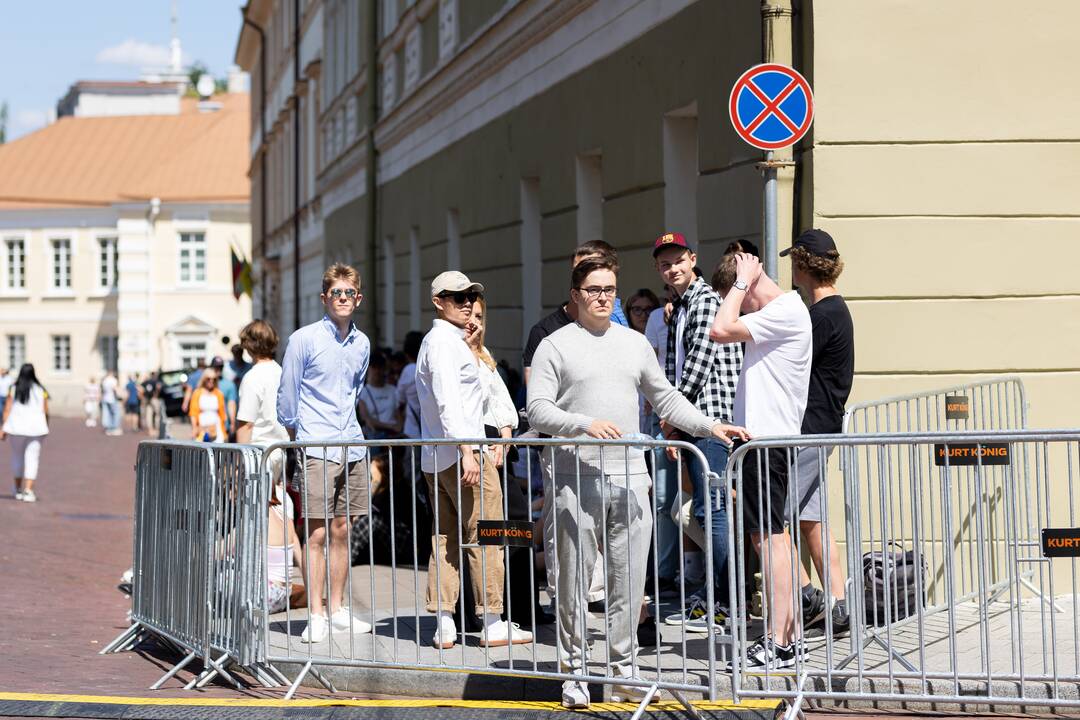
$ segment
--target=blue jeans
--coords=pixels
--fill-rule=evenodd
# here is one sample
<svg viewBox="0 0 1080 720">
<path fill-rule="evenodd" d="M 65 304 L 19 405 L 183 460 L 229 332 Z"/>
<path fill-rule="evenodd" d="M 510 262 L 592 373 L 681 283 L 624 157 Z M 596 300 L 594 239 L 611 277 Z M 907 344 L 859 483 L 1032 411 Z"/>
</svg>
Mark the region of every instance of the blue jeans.
<svg viewBox="0 0 1080 720">
<path fill-rule="evenodd" d="M 728 541 L 728 520 L 726 512 L 726 493 L 719 493 L 718 503 L 714 504 L 711 516 L 712 524 L 712 548 L 714 596 L 718 601 L 726 604 L 729 586 L 727 579 Z M 693 488 L 692 505 L 693 517 L 705 531 L 705 505 L 706 497 L 709 492 L 707 479 L 699 461 L 694 456 L 684 456 L 683 460 L 687 465 Z M 713 438 L 695 439 L 694 444 L 704 455 L 711 471 L 720 474 L 724 472 L 728 458 L 728 446 L 721 441 Z"/>
<path fill-rule="evenodd" d="M 680 484 L 676 463 L 668 458 L 666 452 L 661 449 L 652 452 L 655 482 L 653 490 L 657 507 L 657 533 L 655 545 L 659 578 L 674 581 L 681 572 L 679 553 L 679 537 L 682 531 L 671 518 L 671 512 L 675 499 L 679 496 Z M 657 427 L 655 435 L 657 440 L 665 440 Z"/>
<path fill-rule="evenodd" d="M 119 427 L 120 421 L 120 410 L 118 402 L 102 401 L 102 424 L 105 430 L 113 430 Z"/>
</svg>

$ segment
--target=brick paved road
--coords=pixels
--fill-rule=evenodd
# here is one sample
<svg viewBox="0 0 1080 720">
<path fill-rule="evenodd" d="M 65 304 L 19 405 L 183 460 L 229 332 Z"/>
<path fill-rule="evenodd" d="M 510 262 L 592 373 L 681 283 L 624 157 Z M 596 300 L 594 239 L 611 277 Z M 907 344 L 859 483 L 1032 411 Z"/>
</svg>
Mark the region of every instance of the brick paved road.
<svg viewBox="0 0 1080 720">
<path fill-rule="evenodd" d="M 129 600 L 115 589 L 121 573 L 130 566 L 132 544 L 133 463 L 140 436 L 105 437 L 99 429 L 86 428 L 77 420 L 56 418 L 43 447 L 40 476 L 35 488 L 40 502 L 30 505 L 13 500 L 8 443 L 0 443 L 0 567 L 4 568 L 0 581 L 0 690 L 12 692 L 71 693 L 131 695 L 147 694 L 147 689 L 167 668 L 160 659 L 130 652 L 102 657 L 95 653 L 125 628 Z M 241 696 L 229 687 L 208 688 L 210 695 Z M 178 690 L 176 682 L 167 686 L 178 696 L 191 695 Z"/>
</svg>

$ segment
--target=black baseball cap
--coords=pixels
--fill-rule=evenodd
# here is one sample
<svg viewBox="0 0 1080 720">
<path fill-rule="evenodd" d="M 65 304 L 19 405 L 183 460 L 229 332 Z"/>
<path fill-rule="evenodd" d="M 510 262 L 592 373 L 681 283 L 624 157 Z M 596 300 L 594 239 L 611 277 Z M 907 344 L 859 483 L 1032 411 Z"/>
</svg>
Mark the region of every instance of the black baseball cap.
<svg viewBox="0 0 1080 720">
<path fill-rule="evenodd" d="M 832 253 L 839 254 L 835 244 L 830 234 L 823 230 L 817 229 L 810 229 L 800 234 L 794 242 L 792 247 L 779 252 L 780 257 L 785 257 L 796 247 L 800 247 L 815 255 L 825 257 Z"/>
</svg>

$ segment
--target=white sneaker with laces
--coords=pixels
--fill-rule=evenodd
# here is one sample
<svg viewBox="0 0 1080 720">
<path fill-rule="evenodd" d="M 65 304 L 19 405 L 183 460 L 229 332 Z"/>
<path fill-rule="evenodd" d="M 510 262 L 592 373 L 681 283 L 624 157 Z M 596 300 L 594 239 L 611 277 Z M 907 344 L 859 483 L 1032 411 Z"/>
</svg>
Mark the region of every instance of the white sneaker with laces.
<svg viewBox="0 0 1080 720">
<path fill-rule="evenodd" d="M 35 493 L 31 490 L 23 492 L 22 499 L 23 502 L 32 503 L 36 502 L 37 499 Z"/>
<path fill-rule="evenodd" d="M 14 494 L 14 499 L 17 501 L 22 501 L 24 493 L 20 490 L 16 490 Z"/>
<path fill-rule="evenodd" d="M 590 705 L 590 698 L 586 683 L 575 681 L 564 681 L 562 688 L 562 698 L 561 703 L 563 708 L 570 709 L 587 709 Z"/>
<path fill-rule="evenodd" d="M 444 615 L 437 618 L 438 627 L 432 638 L 432 644 L 435 648 L 446 650 L 453 648 L 456 643 L 458 635 L 456 625 L 452 617 L 448 615 Z"/>
<path fill-rule="evenodd" d="M 322 642 L 327 638 L 329 625 L 329 621 L 325 615 L 315 614 L 309 616 L 307 626 L 301 635 L 301 641 L 305 643 L 318 643 Z"/>
<path fill-rule="evenodd" d="M 612 687 L 611 696 L 611 701 L 619 703 L 641 703 L 648 694 L 649 688 L 646 686 L 616 684 Z M 628 672 L 617 673 L 616 677 L 621 677 L 626 679 L 641 680 Z M 659 700 L 659 693 L 654 693 L 649 703 L 656 702 Z"/>
<path fill-rule="evenodd" d="M 330 619 L 334 630 L 341 632 L 353 632 L 353 634 L 367 634 L 372 632 L 373 628 L 371 624 L 352 615 L 349 606 L 343 606 L 331 615 Z"/>
<path fill-rule="evenodd" d="M 501 647 L 513 644 L 527 644 L 533 641 L 533 634 L 521 629 L 517 623 L 509 623 L 503 619 L 493 624 L 484 628 L 480 642 L 480 646 L 491 647 Z"/>
</svg>

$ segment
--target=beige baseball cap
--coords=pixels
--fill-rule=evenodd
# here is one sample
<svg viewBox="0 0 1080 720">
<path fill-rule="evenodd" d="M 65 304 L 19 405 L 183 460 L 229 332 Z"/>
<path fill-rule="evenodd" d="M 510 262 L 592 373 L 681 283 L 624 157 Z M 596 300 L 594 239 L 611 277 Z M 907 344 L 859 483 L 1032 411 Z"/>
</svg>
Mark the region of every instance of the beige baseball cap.
<svg viewBox="0 0 1080 720">
<path fill-rule="evenodd" d="M 458 271 L 445 271 L 434 278 L 431 287 L 431 296 L 434 297 L 444 292 L 451 292 L 474 291 L 484 293 L 484 287 L 482 284 L 473 282 L 464 274 Z"/>
</svg>

